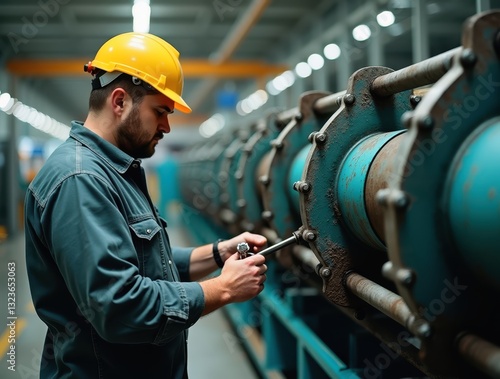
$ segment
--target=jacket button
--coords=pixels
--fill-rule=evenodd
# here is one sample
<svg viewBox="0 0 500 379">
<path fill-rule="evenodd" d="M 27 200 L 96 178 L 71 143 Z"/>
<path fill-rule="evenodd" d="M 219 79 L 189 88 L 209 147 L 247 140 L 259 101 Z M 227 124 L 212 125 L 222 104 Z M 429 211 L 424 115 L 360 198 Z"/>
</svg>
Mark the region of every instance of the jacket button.
<svg viewBox="0 0 500 379">
<path fill-rule="evenodd" d="M 147 229 L 146 232 L 148 234 L 149 234 L 153 231 L 151 229 Z"/>
</svg>

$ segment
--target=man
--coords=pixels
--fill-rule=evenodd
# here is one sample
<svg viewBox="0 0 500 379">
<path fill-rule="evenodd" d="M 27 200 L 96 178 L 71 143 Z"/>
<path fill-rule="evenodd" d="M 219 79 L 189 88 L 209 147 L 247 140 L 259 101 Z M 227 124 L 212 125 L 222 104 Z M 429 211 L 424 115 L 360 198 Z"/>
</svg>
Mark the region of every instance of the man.
<svg viewBox="0 0 500 379">
<path fill-rule="evenodd" d="M 262 292 L 266 269 L 265 258 L 257 255 L 239 261 L 235 253 L 238 243 L 245 241 L 257 252 L 267 243 L 265 237 L 246 232 L 234 238 L 195 248 L 171 248 L 165 225 L 151 201 L 140 159 L 152 156 L 157 142 L 170 130 L 168 115 L 175 109 L 190 113 L 190 108 L 182 98 L 183 77 L 177 51 L 163 40 L 150 34 L 126 33 L 110 39 L 99 50 L 94 60 L 85 66 L 93 76 L 88 115 L 84 123 L 73 122 L 70 137 L 54 151 L 29 187 L 26 197 L 26 242 L 27 266 L 34 305 L 39 317 L 49 326 L 41 358 L 41 378 L 187 378 L 186 349 L 187 330 L 202 316 L 229 303 L 249 300 Z M 222 266 L 220 276 L 195 283 L 215 270 Z"/>
</svg>

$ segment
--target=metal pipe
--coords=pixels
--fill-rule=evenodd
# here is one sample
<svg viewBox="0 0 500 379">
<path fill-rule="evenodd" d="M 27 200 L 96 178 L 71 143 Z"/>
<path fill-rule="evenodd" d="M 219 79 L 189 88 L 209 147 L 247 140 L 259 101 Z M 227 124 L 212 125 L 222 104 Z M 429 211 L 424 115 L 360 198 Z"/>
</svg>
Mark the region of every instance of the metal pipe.
<svg viewBox="0 0 500 379">
<path fill-rule="evenodd" d="M 342 99 L 346 92 L 345 90 L 324 97 L 319 99 L 314 103 L 313 108 L 314 111 L 319 114 L 332 114 L 336 112 L 340 107 Z"/>
<path fill-rule="evenodd" d="M 484 373 L 493 378 L 500 378 L 500 348 L 485 340 L 473 334 L 468 333 L 464 333 L 458 336 L 458 349 L 460 354 L 469 362 Z"/>
<path fill-rule="evenodd" d="M 462 46 L 451 50 L 404 68 L 375 78 L 371 86 L 371 93 L 377 96 L 389 96 L 400 92 L 429 84 L 433 84 L 443 76 L 448 71 L 451 66 L 451 59 L 462 50 Z"/>
<path fill-rule="evenodd" d="M 285 247 L 295 244 L 299 242 L 299 238 L 298 234 L 294 233 L 293 234 L 292 236 L 273 245 L 259 252 L 258 254 L 265 256 L 267 256 Z"/>
<path fill-rule="evenodd" d="M 292 119 L 300 114 L 299 108 L 298 107 L 294 107 L 294 108 L 289 109 L 277 114 L 275 123 L 278 127 L 282 128 L 288 124 Z"/>
<path fill-rule="evenodd" d="M 364 277 L 354 272 L 350 272 L 347 276 L 345 281 L 346 285 L 352 293 L 403 326 L 408 328 L 414 319 L 413 315 L 401 296 L 394 293 Z"/>
</svg>

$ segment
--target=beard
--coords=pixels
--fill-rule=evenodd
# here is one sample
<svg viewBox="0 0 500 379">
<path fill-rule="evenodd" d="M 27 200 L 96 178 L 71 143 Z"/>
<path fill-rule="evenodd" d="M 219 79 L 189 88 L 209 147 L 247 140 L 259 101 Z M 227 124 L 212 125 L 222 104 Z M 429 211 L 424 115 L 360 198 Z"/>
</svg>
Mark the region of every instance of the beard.
<svg viewBox="0 0 500 379">
<path fill-rule="evenodd" d="M 138 106 L 134 105 L 130 113 L 126 119 L 118 125 L 116 138 L 118 147 L 123 151 L 135 158 L 147 158 L 152 156 L 155 151 L 155 145 L 152 138 L 144 131 L 142 122 L 141 121 Z M 154 136 L 158 138 L 162 136 Z"/>
</svg>

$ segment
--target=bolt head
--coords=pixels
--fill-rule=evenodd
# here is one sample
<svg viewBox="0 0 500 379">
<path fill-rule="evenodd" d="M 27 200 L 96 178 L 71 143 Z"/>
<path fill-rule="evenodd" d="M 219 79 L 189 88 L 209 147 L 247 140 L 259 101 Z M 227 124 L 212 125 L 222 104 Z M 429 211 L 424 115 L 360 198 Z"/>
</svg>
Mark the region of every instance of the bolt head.
<svg viewBox="0 0 500 379">
<path fill-rule="evenodd" d="M 326 267 L 323 267 L 320 271 L 320 275 L 325 278 L 329 277 L 331 274 L 332 273 L 330 269 Z"/>
<path fill-rule="evenodd" d="M 346 94 L 344 97 L 344 102 L 346 106 L 352 106 L 355 102 L 355 96 L 352 94 Z"/>
</svg>

